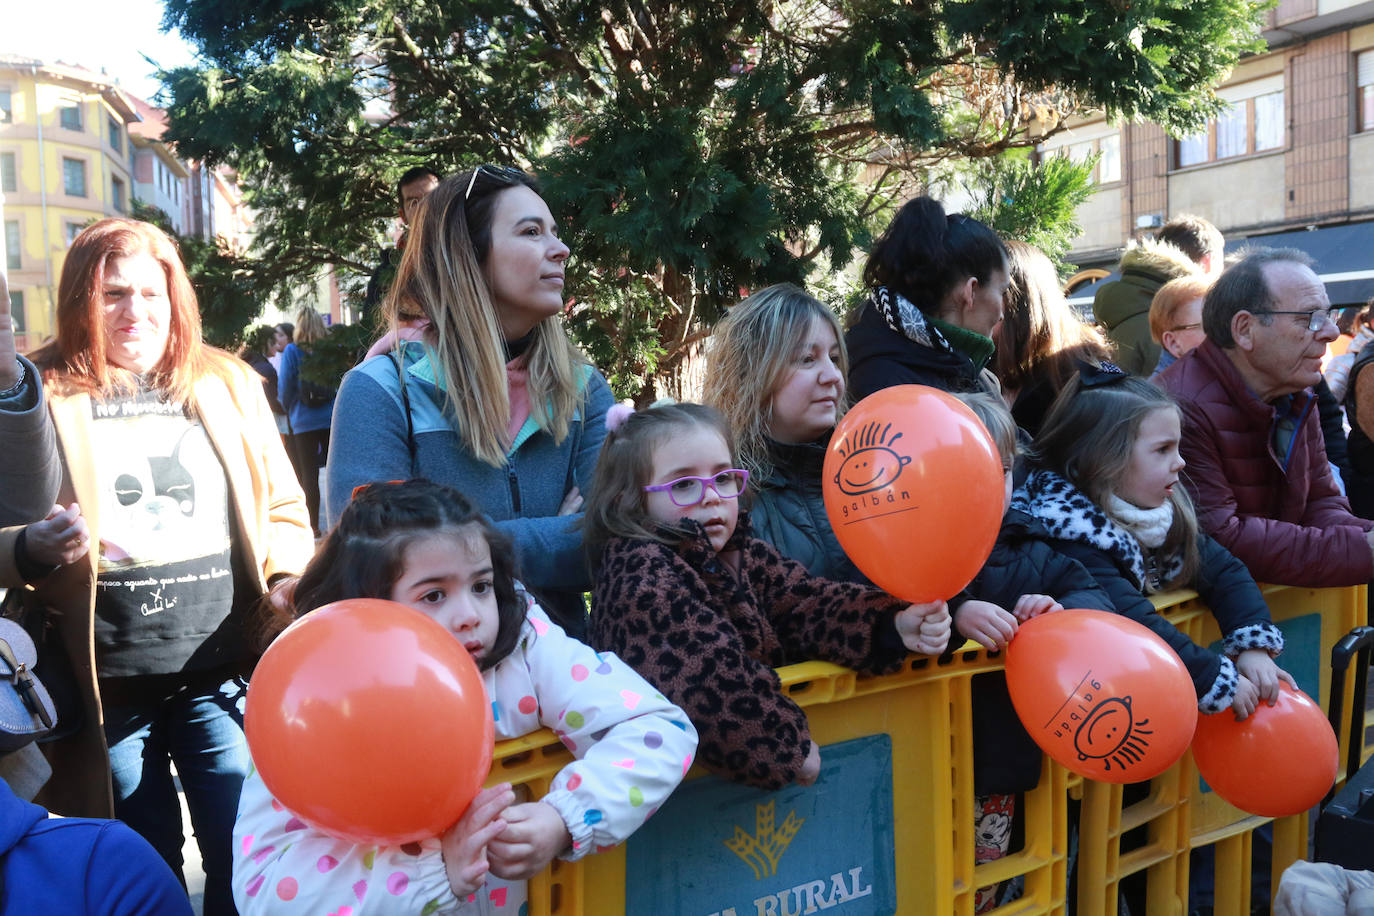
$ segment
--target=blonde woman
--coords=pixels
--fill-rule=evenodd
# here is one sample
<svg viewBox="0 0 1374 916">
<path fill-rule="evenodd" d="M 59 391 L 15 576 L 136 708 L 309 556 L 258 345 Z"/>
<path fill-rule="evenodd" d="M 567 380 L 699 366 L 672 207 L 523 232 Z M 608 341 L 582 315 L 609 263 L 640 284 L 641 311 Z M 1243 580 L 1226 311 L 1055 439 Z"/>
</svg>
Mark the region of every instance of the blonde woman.
<svg viewBox="0 0 1374 916">
<path fill-rule="evenodd" d="M 577 352 L 562 327 L 564 268 L 569 252 L 533 178 L 517 169 L 482 166 L 442 181 L 425 201 L 388 296 L 419 305 L 429 323 L 421 341 L 400 341 L 392 352 L 369 359 L 345 377 L 336 405 L 330 451 L 329 506 L 335 518 L 359 484 L 422 477 L 455 487 L 479 505 L 514 541 L 523 581 L 566 630 L 579 637 L 587 628 L 580 594 L 590 586 L 575 514 L 581 509 L 580 488 L 590 481 L 604 435 L 604 415 L 614 399 L 603 377 Z"/>
<path fill-rule="evenodd" d="M 808 568 L 809 573 L 836 580 L 865 581 L 839 546 L 824 510 L 821 486 L 825 449 L 835 425 L 845 410 L 847 358 L 840 325 L 830 308 L 794 285 L 779 284 L 760 290 L 734 306 L 713 332 L 703 399 L 725 415 L 738 446 L 741 467 L 749 471 L 749 510 L 753 533 Z"/>
<path fill-rule="evenodd" d="M 328 330 L 321 315 L 309 306 L 303 306 L 296 312 L 294 339 L 284 347 L 278 377 L 278 399 L 288 413 L 288 452 L 305 496 L 313 529 L 318 537 L 322 532 L 319 521 L 319 471 L 324 466 L 329 449 L 330 427 L 334 404 L 334 390 L 302 379 L 301 362 L 327 334 Z"/>
</svg>

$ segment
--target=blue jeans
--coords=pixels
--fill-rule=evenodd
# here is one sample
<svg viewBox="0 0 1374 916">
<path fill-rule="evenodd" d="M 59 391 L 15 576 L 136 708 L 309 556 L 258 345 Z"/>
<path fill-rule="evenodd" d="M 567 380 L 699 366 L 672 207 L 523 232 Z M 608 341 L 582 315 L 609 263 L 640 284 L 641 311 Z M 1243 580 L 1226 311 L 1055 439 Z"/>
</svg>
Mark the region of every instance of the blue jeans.
<svg viewBox="0 0 1374 916">
<path fill-rule="evenodd" d="M 242 727 L 246 683 L 238 677 L 223 682 L 185 686 L 133 702 L 108 703 L 104 706 L 105 728 L 113 779 L 116 816 L 149 841 L 185 886 L 182 852 L 184 838 L 180 807 L 170 767 L 174 761 L 182 785 L 206 876 L 204 915 L 236 914 L 231 892 L 231 841 L 241 788 L 251 763 Z"/>
</svg>

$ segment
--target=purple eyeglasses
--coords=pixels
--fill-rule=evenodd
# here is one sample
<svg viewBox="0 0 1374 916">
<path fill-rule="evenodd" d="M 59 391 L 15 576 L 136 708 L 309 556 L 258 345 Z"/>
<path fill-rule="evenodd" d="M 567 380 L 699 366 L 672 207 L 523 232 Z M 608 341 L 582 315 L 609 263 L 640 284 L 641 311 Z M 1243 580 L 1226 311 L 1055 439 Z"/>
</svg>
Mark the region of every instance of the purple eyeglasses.
<svg viewBox="0 0 1374 916">
<path fill-rule="evenodd" d="M 744 490 L 748 479 L 748 471 L 741 469 L 725 469 L 709 477 L 686 476 L 661 484 L 643 486 L 645 492 L 667 491 L 672 504 L 680 508 L 688 508 L 698 505 L 704 500 L 708 486 L 722 499 L 738 498 Z"/>
</svg>

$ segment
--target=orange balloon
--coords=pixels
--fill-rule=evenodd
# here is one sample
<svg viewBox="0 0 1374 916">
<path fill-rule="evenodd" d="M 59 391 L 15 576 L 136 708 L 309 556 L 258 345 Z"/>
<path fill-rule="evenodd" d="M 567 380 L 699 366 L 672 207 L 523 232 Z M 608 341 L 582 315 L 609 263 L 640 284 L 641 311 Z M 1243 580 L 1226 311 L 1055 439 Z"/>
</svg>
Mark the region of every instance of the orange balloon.
<svg viewBox="0 0 1374 916">
<path fill-rule="evenodd" d="M 1238 723 L 1230 710 L 1200 718 L 1192 749 L 1200 775 L 1219 796 L 1246 813 L 1270 817 L 1283 817 L 1304 812 L 1320 802 L 1335 780 L 1339 764 L 1338 743 L 1325 714 L 1306 694 L 1281 682 L 1279 699 L 1273 708 L 1261 701 L 1253 715 Z"/>
<path fill-rule="evenodd" d="M 373 599 L 351 599 L 324 606 L 293 623 L 267 648 L 251 679 L 246 699 L 245 732 L 255 764 L 268 790 L 290 811 L 328 834 L 354 842 L 397 845 L 440 834 L 458 820 L 488 774 L 495 742 L 491 708 L 477 665 L 453 634 L 424 614 L 397 603 Z"/>
<path fill-rule="evenodd" d="M 1101 782 L 1128 783 L 1150 779 L 1171 767 L 1186 752 L 1197 722 L 1197 695 L 1190 675 L 1178 655 L 1157 634 L 1129 618 L 1104 611 L 1075 609 L 1041 615 L 1021 624 L 1007 648 L 1005 666 L 1008 690 L 1023 727 L 1046 753 L 1072 771 Z"/>
<path fill-rule="evenodd" d="M 927 602 L 952 598 L 978 573 L 993 547 L 1004 511 L 1003 471 L 999 453 L 988 432 L 969 408 L 949 394 L 927 386 L 905 385 L 882 389 L 859 402 L 845 415 L 832 434 L 823 469 L 823 493 L 827 514 L 838 541 L 851 561 L 877 586 L 909 602 Z"/>
</svg>

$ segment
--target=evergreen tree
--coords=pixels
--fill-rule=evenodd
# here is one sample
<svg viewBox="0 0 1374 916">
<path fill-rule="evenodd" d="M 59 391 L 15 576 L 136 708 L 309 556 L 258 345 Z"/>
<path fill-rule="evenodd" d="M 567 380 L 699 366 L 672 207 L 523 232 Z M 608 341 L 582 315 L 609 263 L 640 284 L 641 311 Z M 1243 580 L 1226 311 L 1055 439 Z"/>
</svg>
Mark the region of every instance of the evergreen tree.
<svg viewBox="0 0 1374 916">
<path fill-rule="evenodd" d="M 166 21 L 199 47 L 202 65 L 164 74 L 170 103 L 169 138 L 187 155 L 232 164 L 245 178 L 249 203 L 259 212 L 253 283 L 282 286 L 331 264 L 364 276 L 394 206 L 392 183 L 405 168 L 421 163 L 452 171 L 484 161 L 530 166 L 539 172 L 575 256 L 569 268 L 569 328 L 623 395 L 671 374 L 690 347 L 743 291 L 773 281 L 827 277 L 848 265 L 900 193 L 908 193 L 930 166 L 953 157 L 990 158 L 1034 145 L 1026 126 L 1034 115 L 1057 120 L 1094 105 L 1119 118 L 1147 118 L 1180 132 L 1199 128 L 1220 106 L 1209 87 L 1223 79 L 1240 54 L 1256 49 L 1263 8 L 1246 0 L 964 0 L 917 4 L 890 0 L 432 0 L 168 0 Z"/>
</svg>

